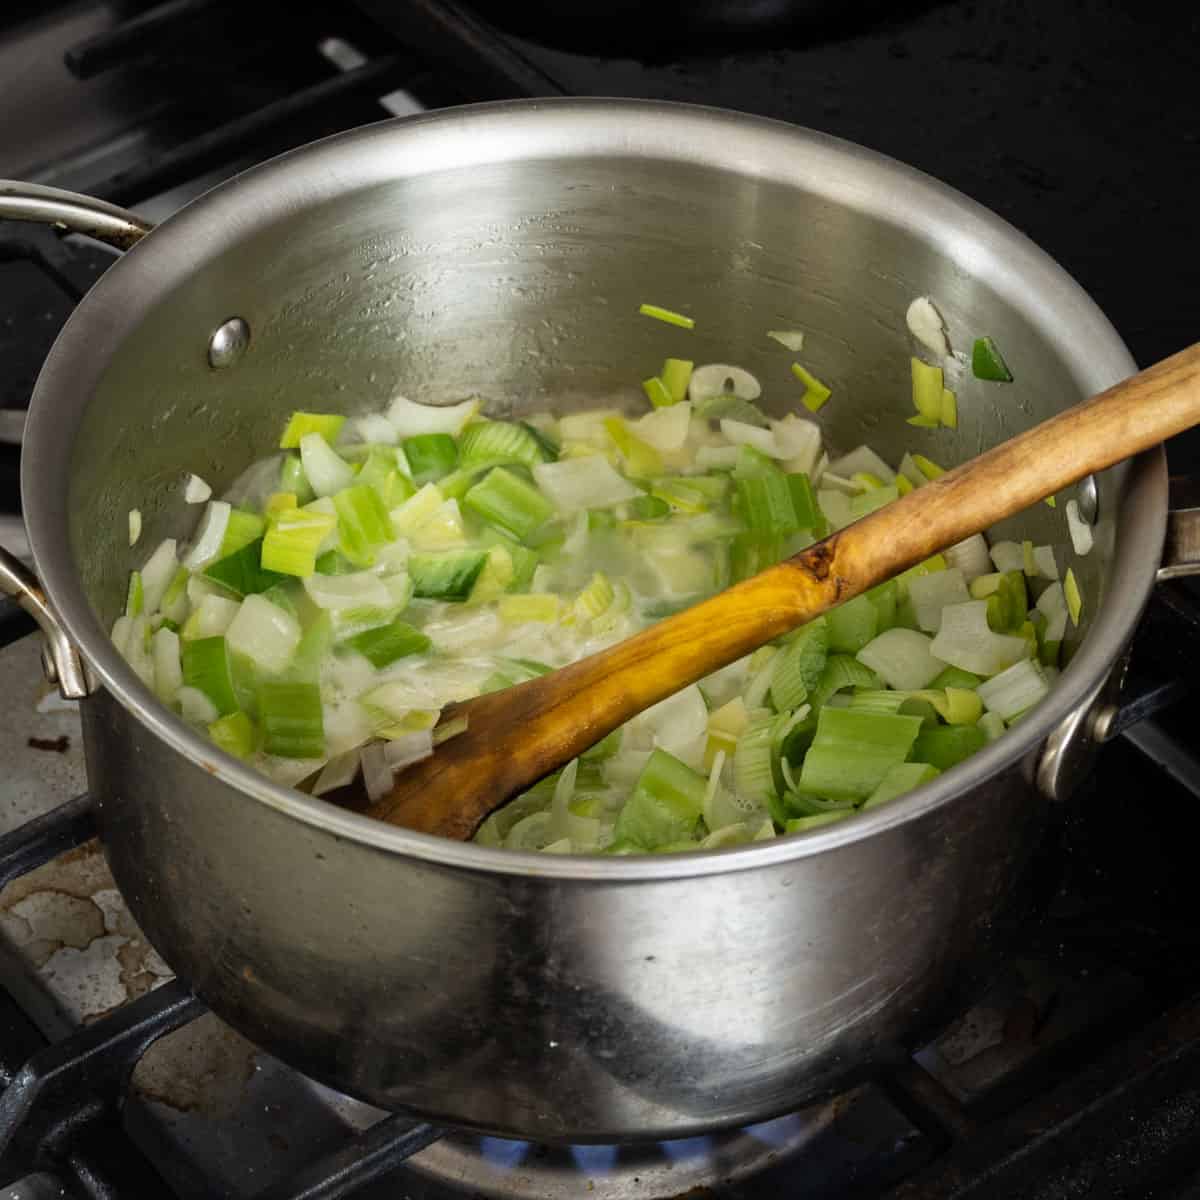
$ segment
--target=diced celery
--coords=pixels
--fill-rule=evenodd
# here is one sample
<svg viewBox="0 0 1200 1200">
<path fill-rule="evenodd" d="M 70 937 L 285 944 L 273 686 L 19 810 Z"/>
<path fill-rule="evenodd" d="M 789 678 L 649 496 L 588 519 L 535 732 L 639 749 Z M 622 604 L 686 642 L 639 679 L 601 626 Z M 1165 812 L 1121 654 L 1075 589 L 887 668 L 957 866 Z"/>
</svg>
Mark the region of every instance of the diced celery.
<svg viewBox="0 0 1200 1200">
<path fill-rule="evenodd" d="M 986 734 L 976 725 L 940 725 L 922 728 L 912 748 L 912 755 L 915 761 L 930 764 L 940 770 L 946 770 L 967 758 L 981 748 L 987 741 Z"/>
<path fill-rule="evenodd" d="M 318 549 L 337 524 L 337 516 L 305 507 L 278 513 L 270 524 L 263 539 L 260 562 L 263 569 L 281 574 L 305 577 L 314 573 Z"/>
<path fill-rule="evenodd" d="M 802 704 L 817 687 L 826 664 L 830 647 L 830 630 L 827 617 L 821 617 L 804 625 L 791 638 L 780 653 L 771 677 L 770 692 L 773 704 L 778 711 L 792 710 Z"/>
<path fill-rule="evenodd" d="M 689 330 L 693 329 L 695 324 L 694 319 L 674 311 L 652 304 L 644 303 L 639 306 L 639 313 L 657 320 Z"/>
<path fill-rule="evenodd" d="M 228 714 L 208 725 L 208 732 L 211 739 L 219 748 L 240 759 L 247 759 L 254 751 L 257 739 L 257 731 L 254 722 L 245 711 L 239 710 Z"/>
<path fill-rule="evenodd" d="M 181 643 L 182 673 L 184 686 L 194 688 L 206 696 L 222 717 L 235 712 L 239 707 L 233 684 L 228 648 L 224 636 L 186 640 Z"/>
<path fill-rule="evenodd" d="M 693 836 L 701 816 L 706 786 L 706 779 L 664 750 L 654 749 L 637 780 L 633 792 L 618 816 L 614 833 L 616 839 L 630 842 L 644 849 L 656 849 Z"/>
<path fill-rule="evenodd" d="M 537 488 L 503 467 L 497 467 L 467 492 L 463 499 L 463 508 L 489 524 L 493 525 L 521 541 L 547 521 L 554 514 L 554 507 Z"/>
<path fill-rule="evenodd" d="M 737 535 L 732 539 L 730 547 L 730 576 L 732 582 L 739 582 L 752 576 L 779 562 L 783 556 L 782 538 L 777 534 L 761 534 L 752 532 Z"/>
<path fill-rule="evenodd" d="M 301 440 L 305 435 L 313 433 L 320 434 L 331 446 L 335 441 L 346 419 L 344 415 L 297 411 L 292 414 L 279 441 L 280 448 L 287 449 L 299 447 Z"/>
<path fill-rule="evenodd" d="M 364 631 L 345 640 L 343 644 L 363 655 L 378 669 L 382 669 L 400 658 L 427 652 L 432 644 L 430 638 L 406 622 L 396 619 L 387 625 Z"/>
<path fill-rule="evenodd" d="M 322 708 L 319 687 L 314 683 L 283 681 L 262 683 L 258 691 L 258 711 L 263 733 L 263 748 L 269 754 L 290 758 L 319 758 L 325 755 L 325 740 Z"/>
<path fill-rule="evenodd" d="M 429 433 L 407 438 L 400 446 L 408 462 L 413 483 L 419 487 L 427 483 L 436 481 L 453 471 L 458 461 L 458 448 L 453 437 L 446 433 Z"/>
<path fill-rule="evenodd" d="M 788 479 L 781 471 L 771 470 L 749 477 L 736 478 L 733 508 L 751 533 L 762 536 L 788 535 L 800 529 Z"/>
<path fill-rule="evenodd" d="M 801 472 L 794 472 L 786 476 L 798 528 L 810 531 L 816 538 L 824 537 L 828 531 L 828 526 L 818 504 L 809 476 Z"/>
</svg>

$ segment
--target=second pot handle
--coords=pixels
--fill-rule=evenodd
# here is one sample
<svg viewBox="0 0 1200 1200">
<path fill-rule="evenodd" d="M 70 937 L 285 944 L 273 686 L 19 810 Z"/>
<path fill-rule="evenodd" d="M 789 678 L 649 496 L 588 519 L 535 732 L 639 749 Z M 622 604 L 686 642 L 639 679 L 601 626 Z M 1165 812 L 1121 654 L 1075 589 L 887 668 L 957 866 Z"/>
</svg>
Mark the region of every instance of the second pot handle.
<svg viewBox="0 0 1200 1200">
<path fill-rule="evenodd" d="M 153 224 L 119 207 L 104 201 L 61 189 L 0 178 L 0 220 L 18 220 L 50 225 L 64 231 L 91 237 L 121 250 L 128 250 L 154 228 Z"/>
<path fill-rule="evenodd" d="M 49 680 L 57 684 L 62 695 L 68 699 L 81 699 L 96 689 L 85 663 L 67 635 L 34 574 L 12 554 L 0 546 L 0 594 L 8 595 L 37 622 L 45 637 L 43 663 Z"/>
</svg>

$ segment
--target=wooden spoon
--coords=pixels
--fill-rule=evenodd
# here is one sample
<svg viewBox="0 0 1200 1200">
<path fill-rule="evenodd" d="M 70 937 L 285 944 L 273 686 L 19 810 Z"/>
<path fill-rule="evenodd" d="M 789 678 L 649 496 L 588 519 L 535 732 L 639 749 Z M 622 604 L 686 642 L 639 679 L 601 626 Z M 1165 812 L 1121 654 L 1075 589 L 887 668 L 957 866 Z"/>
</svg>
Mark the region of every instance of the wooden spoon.
<svg viewBox="0 0 1200 1200">
<path fill-rule="evenodd" d="M 1199 343 L 998 446 L 773 567 L 592 656 L 526 683 L 447 707 L 442 720 L 467 716 L 467 731 L 445 741 L 430 758 L 399 773 L 392 793 L 366 810 L 377 819 L 445 837 L 467 840 L 491 811 L 566 763 L 641 711 L 846 600 L 1081 479 L 1200 423 L 1200 347 Z"/>
</svg>

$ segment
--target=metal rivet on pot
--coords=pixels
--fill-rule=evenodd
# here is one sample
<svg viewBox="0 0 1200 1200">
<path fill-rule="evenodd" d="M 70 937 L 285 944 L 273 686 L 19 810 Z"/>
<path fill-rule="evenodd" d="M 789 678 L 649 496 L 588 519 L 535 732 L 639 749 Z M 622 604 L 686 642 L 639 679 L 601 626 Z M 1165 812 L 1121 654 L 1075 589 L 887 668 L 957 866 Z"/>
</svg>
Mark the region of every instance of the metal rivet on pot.
<svg viewBox="0 0 1200 1200">
<path fill-rule="evenodd" d="M 237 362 L 247 348 L 250 338 L 250 327 L 241 317 L 234 317 L 225 321 L 215 330 L 210 339 L 208 350 L 208 358 L 210 366 L 215 369 L 227 368 Z"/>
<path fill-rule="evenodd" d="M 1080 518 L 1090 526 L 1096 522 L 1098 514 L 1098 490 L 1094 475 L 1087 475 L 1080 483 L 1078 487 L 1077 499 Z"/>
</svg>

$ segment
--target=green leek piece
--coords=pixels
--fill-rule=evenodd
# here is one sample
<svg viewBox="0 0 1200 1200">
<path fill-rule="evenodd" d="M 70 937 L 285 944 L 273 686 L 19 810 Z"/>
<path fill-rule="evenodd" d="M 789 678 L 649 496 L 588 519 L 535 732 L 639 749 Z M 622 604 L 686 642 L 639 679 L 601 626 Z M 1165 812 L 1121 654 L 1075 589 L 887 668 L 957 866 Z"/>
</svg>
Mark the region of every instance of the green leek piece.
<svg viewBox="0 0 1200 1200">
<path fill-rule="evenodd" d="M 364 631 L 346 640 L 343 644 L 367 658 L 376 669 L 383 669 L 399 658 L 427 652 L 432 644 L 429 637 L 406 622 L 396 619 L 387 625 Z"/>
<path fill-rule="evenodd" d="M 920 428 L 938 428 L 941 422 L 939 417 L 928 416 L 919 413 L 906 419 L 906 423 L 912 426 Z M 909 483 L 909 490 L 911 490 L 911 483 Z"/>
<path fill-rule="evenodd" d="M 748 802 L 767 803 L 779 794 L 773 762 L 777 732 L 776 721 L 781 719 L 768 714 L 760 714 L 750 720 L 737 739 L 733 759 L 733 774 L 737 794 Z"/>
<path fill-rule="evenodd" d="M 900 713 L 908 698 L 907 693 L 890 689 L 857 689 L 849 698 L 848 707 L 862 710 L 895 714 Z"/>
<path fill-rule="evenodd" d="M 798 362 L 793 362 L 790 367 L 792 374 L 806 387 L 801 401 L 808 410 L 815 413 L 827 402 L 831 395 L 831 389 L 812 374 Z"/>
<path fill-rule="evenodd" d="M 414 494 L 416 490 L 415 485 L 397 467 L 395 453 L 390 447 L 384 448 L 372 448 L 355 479 L 355 484 L 370 487 L 375 491 L 385 510 L 389 511 L 398 506 Z"/>
<path fill-rule="evenodd" d="M 226 716 L 240 708 L 234 687 L 229 653 L 225 638 L 218 636 L 184 641 L 181 644 L 181 661 L 184 686 L 194 688 L 204 694 L 214 706 L 220 716 Z"/>
<path fill-rule="evenodd" d="M 864 593 L 875 607 L 877 618 L 877 632 L 881 633 L 893 627 L 895 623 L 898 601 L 899 589 L 895 580 L 889 580 Z"/>
<path fill-rule="evenodd" d="M 1069 615 L 1073 626 L 1078 626 L 1083 604 L 1082 595 L 1072 568 L 1068 568 L 1064 577 L 1063 586 Z"/>
<path fill-rule="evenodd" d="M 904 762 L 891 767 L 876 788 L 862 805 L 863 810 L 882 804 L 910 791 L 937 777 L 941 773 L 935 766 L 924 762 Z"/>
<path fill-rule="evenodd" d="M 982 677 L 972 673 L 949 665 L 930 682 L 929 689 L 947 689 L 951 688 L 964 689 L 975 689 L 982 681 Z"/>
<path fill-rule="evenodd" d="M 269 754 L 290 758 L 322 758 L 325 753 L 323 715 L 319 687 L 314 683 L 286 681 L 263 682 L 258 689 L 258 710 L 263 733 L 263 748 Z"/>
<path fill-rule="evenodd" d="M 478 541 L 485 547 L 501 546 L 507 551 L 512 563 L 513 575 L 508 587 L 509 592 L 522 592 L 528 589 L 540 559 L 539 553 L 514 541 L 499 530 L 492 527 L 486 527 L 481 531 Z"/>
<path fill-rule="evenodd" d="M 556 593 L 522 593 L 500 596 L 498 603 L 498 611 L 503 620 L 513 625 L 528 622 L 557 623 L 561 612 L 561 599 Z"/>
<path fill-rule="evenodd" d="M 820 711 L 815 738 L 805 757 L 796 791 L 828 797 L 864 800 L 879 786 L 889 769 L 907 758 L 921 729 L 921 721 L 917 717 L 877 713 L 845 708 L 824 707 Z"/>
<path fill-rule="evenodd" d="M 604 427 L 620 453 L 625 463 L 627 474 L 635 478 L 649 478 L 663 473 L 663 465 L 661 456 L 657 450 L 632 432 L 627 423 L 620 417 L 605 418 Z"/>
<path fill-rule="evenodd" d="M 682 328 L 690 330 L 694 328 L 695 323 L 694 319 L 679 313 L 653 304 L 644 303 L 639 306 L 639 314 Z"/>
<path fill-rule="evenodd" d="M 750 532 L 736 535 L 730 542 L 730 582 L 740 582 L 778 563 L 783 555 L 782 538 L 777 534 L 762 534 Z"/>
<path fill-rule="evenodd" d="M 444 432 L 418 435 L 405 439 L 401 447 L 409 465 L 412 481 L 418 488 L 429 482 L 435 482 L 455 469 L 458 461 L 458 447 L 453 438 Z"/>
<path fill-rule="evenodd" d="M 998 348 L 991 337 L 985 336 L 975 340 L 972 349 L 972 372 L 975 377 L 987 381 L 1008 383 L 1013 381 L 1013 376 Z"/>
<path fill-rule="evenodd" d="M 943 426 L 952 429 L 957 429 L 958 423 L 958 410 L 956 394 L 952 389 L 944 388 L 942 393 L 940 419 Z"/>
<path fill-rule="evenodd" d="M 653 849 L 693 837 L 700 819 L 706 787 L 705 778 L 662 749 L 654 749 L 642 770 L 631 795 L 618 816 L 614 832 L 616 839 L 630 842 L 644 849 Z"/>
<path fill-rule="evenodd" d="M 530 426 L 518 423 L 487 420 L 472 423 L 465 428 L 459 440 L 459 464 L 463 470 L 476 471 L 500 465 L 521 464 L 531 467 L 545 461 L 552 461 L 558 456 L 551 443 Z"/>
<path fill-rule="evenodd" d="M 895 485 L 897 488 L 898 496 L 902 497 L 912 491 L 914 487 L 913 483 L 903 474 L 898 474 L 895 481 Z M 917 418 L 909 418 L 910 423 Z"/>
<path fill-rule="evenodd" d="M 305 474 L 301 458 L 296 454 L 289 454 L 284 456 L 280 474 L 279 488 L 281 492 L 295 495 L 300 506 L 312 500 L 314 494 Z"/>
<path fill-rule="evenodd" d="M 543 461 L 554 462 L 559 458 L 560 447 L 548 434 L 530 422 L 523 421 L 518 423 L 534 438 L 541 450 Z"/>
<path fill-rule="evenodd" d="M 260 539 L 263 535 L 266 525 L 264 518 L 253 512 L 232 507 L 218 556 L 222 558 L 232 555 L 245 546 Z"/>
<path fill-rule="evenodd" d="M 867 595 L 859 595 L 835 608 L 825 615 L 828 625 L 830 651 L 855 654 L 877 635 L 878 629 L 878 610 Z"/>
<path fill-rule="evenodd" d="M 292 414 L 284 430 L 279 443 L 280 448 L 285 449 L 297 448 L 305 435 L 312 433 L 320 434 L 330 445 L 334 443 L 343 426 L 346 419 L 344 415 L 297 411 Z"/>
<path fill-rule="evenodd" d="M 659 375 L 670 397 L 670 403 L 677 403 L 683 401 L 686 396 L 694 366 L 692 361 L 673 358 L 667 358 Z"/>
<path fill-rule="evenodd" d="M 337 525 L 336 515 L 306 508 L 280 512 L 269 526 L 263 539 L 261 555 L 261 567 L 265 570 L 303 578 L 314 573 L 318 548 Z"/>
<path fill-rule="evenodd" d="M 919 454 L 912 454 L 912 459 L 917 468 L 928 480 L 932 481 L 945 474 L 945 469 L 923 455 Z"/>
<path fill-rule="evenodd" d="M 295 493 L 275 492 L 270 495 L 264 505 L 264 516 L 268 521 L 281 512 L 298 508 L 298 501 Z"/>
<path fill-rule="evenodd" d="M 788 821 L 800 817 L 808 817 L 831 813 L 847 812 L 854 809 L 857 803 L 854 799 L 846 797 L 835 799 L 813 795 L 798 791 L 784 793 L 777 804 L 772 805 L 772 814 L 777 822 L 786 826 Z"/>
<path fill-rule="evenodd" d="M 497 545 L 488 549 L 484 566 L 476 580 L 468 597 L 468 603 L 475 605 L 488 603 L 499 598 L 511 585 L 514 575 L 513 561 L 508 551 L 503 546 Z"/>
<path fill-rule="evenodd" d="M 919 701 L 923 701 L 929 704 L 941 719 L 949 725 L 974 725 L 983 713 L 983 702 L 973 689 L 949 687 L 942 689 L 924 689 L 910 694 L 907 702 L 908 706 L 901 711 L 913 712 L 912 705 Z"/>
<path fill-rule="evenodd" d="M 728 480 L 699 476 L 692 479 L 669 477 L 653 481 L 650 495 L 662 502 L 672 510 L 687 514 L 697 514 L 708 510 L 715 501 L 719 501 L 723 493 L 708 485 L 720 484 L 723 490 L 728 490 Z"/>
<path fill-rule="evenodd" d="M 334 644 L 334 628 L 331 613 L 322 610 L 304 631 L 287 669 L 286 677 L 292 681 L 318 682 L 322 664 L 328 656 Z"/>
<path fill-rule="evenodd" d="M 173 620 L 180 621 L 186 617 L 188 601 L 186 595 L 188 581 L 192 575 L 187 568 L 180 566 L 164 592 L 160 605 L 160 611 L 165 614 L 169 614 Z"/>
<path fill-rule="evenodd" d="M 916 357 L 910 359 L 911 369 L 912 396 L 914 407 L 919 415 L 929 420 L 935 425 L 940 423 L 942 410 L 942 396 L 944 387 L 942 367 L 929 365 Z"/>
<path fill-rule="evenodd" d="M 732 470 L 732 476 L 735 481 L 764 475 L 783 476 L 779 468 L 770 457 L 747 445 L 740 445 L 738 449 L 736 462 Z"/>
<path fill-rule="evenodd" d="M 632 519 L 642 521 L 651 521 L 660 520 L 669 516 L 671 511 L 670 505 L 664 500 L 653 495 L 641 495 L 630 502 L 630 514 Z"/>
<path fill-rule="evenodd" d="M 830 638 L 827 617 L 820 617 L 802 626 L 793 634 L 776 658 L 771 678 L 770 692 L 772 701 L 777 711 L 793 710 L 802 704 L 817 687 L 827 662 Z"/>
<path fill-rule="evenodd" d="M 603 509 L 593 509 L 588 511 L 588 529 L 590 533 L 601 532 L 611 532 L 617 529 L 617 521 L 615 515 L 610 511 Z"/>
<path fill-rule="evenodd" d="M 265 592 L 287 577 L 281 573 L 264 569 L 261 564 L 263 542 L 261 538 L 244 545 L 235 552 L 212 563 L 203 572 L 203 576 L 213 580 L 240 597 Z"/>
<path fill-rule="evenodd" d="M 661 378 L 654 376 L 642 381 L 642 388 L 654 408 L 666 407 L 675 403 L 668 388 Z"/>
<path fill-rule="evenodd" d="M 849 511 L 853 520 L 858 520 L 872 512 L 896 500 L 899 494 L 897 486 L 893 484 L 871 488 L 850 499 Z"/>
<path fill-rule="evenodd" d="M 912 753 L 913 760 L 931 764 L 941 770 L 946 770 L 969 757 L 986 743 L 986 734 L 976 725 L 938 725 L 924 727 L 916 740 Z"/>
<path fill-rule="evenodd" d="M 415 554 L 409 560 L 408 567 L 416 597 L 454 601 L 463 601 L 467 599 L 487 560 L 487 552 L 479 550 L 452 550 L 433 553 Z"/>
<path fill-rule="evenodd" d="M 355 484 L 336 493 L 332 498 L 337 515 L 341 551 L 347 558 L 361 566 L 373 565 L 375 548 L 395 537 L 388 511 L 376 490 L 370 486 Z"/>
<path fill-rule="evenodd" d="M 130 574 L 128 582 L 125 609 L 125 615 L 132 619 L 142 614 L 144 602 L 144 587 L 141 572 L 134 569 Z"/>
<path fill-rule="evenodd" d="M 760 428 L 768 428 L 769 424 L 768 419 L 754 403 L 739 396 L 732 392 L 722 392 L 701 398 L 694 403 L 693 412 L 695 416 L 710 420 L 731 419 Z"/>
<path fill-rule="evenodd" d="M 1047 506 L 1052 508 L 1052 509 L 1056 508 L 1056 497 L 1052 495 L 1045 498 L 1045 502 Z"/>
<path fill-rule="evenodd" d="M 797 524 L 800 529 L 810 531 L 815 538 L 822 538 L 828 534 L 828 524 L 817 502 L 815 493 L 807 473 L 797 472 L 786 475 Z"/>
<path fill-rule="evenodd" d="M 526 482 L 505 467 L 495 467 L 487 476 L 468 491 L 462 501 L 463 508 L 485 522 L 496 527 L 519 540 L 523 540 L 550 518 L 555 511 L 552 503 L 532 484 Z"/>
<path fill-rule="evenodd" d="M 883 686 L 878 675 L 851 655 L 838 653 L 829 654 L 819 682 L 809 697 L 814 708 L 821 708 L 833 695 L 847 687 L 877 689 Z"/>
<path fill-rule="evenodd" d="M 995 587 L 986 595 L 988 624 L 995 633 L 1011 633 L 1019 629 L 1025 621 L 1029 605 L 1024 571 L 1014 570 L 999 574 Z"/>
<path fill-rule="evenodd" d="M 213 742 L 221 749 L 237 758 L 245 760 L 254 752 L 257 739 L 257 732 L 254 722 L 245 711 L 239 710 L 222 717 L 208 726 L 208 733 Z"/>
<path fill-rule="evenodd" d="M 314 566 L 315 573 L 325 575 L 342 575 L 356 572 L 360 569 L 342 554 L 335 550 L 330 550 L 316 558 Z"/>
<path fill-rule="evenodd" d="M 775 470 L 752 477 L 736 479 L 733 509 L 745 524 L 749 532 L 764 536 L 777 535 L 785 536 L 797 532 L 800 528 L 788 479 L 782 472 Z"/>
</svg>

